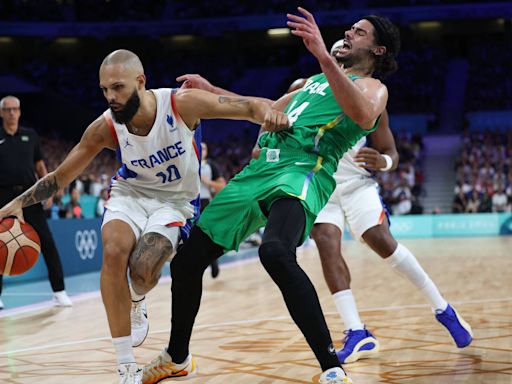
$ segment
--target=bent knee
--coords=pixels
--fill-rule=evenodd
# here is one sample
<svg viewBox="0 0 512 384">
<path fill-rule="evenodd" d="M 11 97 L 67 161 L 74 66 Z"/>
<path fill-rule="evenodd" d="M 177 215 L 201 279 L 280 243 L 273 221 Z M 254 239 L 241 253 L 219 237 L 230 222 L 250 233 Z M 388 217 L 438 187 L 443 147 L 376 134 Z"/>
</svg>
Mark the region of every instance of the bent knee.
<svg viewBox="0 0 512 384">
<path fill-rule="evenodd" d="M 291 260 L 295 261 L 295 255 L 288 250 L 282 242 L 278 241 L 268 241 L 270 242 L 265 242 L 260 246 L 258 250 L 260 261 L 267 271 L 271 269 L 278 268 L 282 268 L 286 266 Z"/>
<path fill-rule="evenodd" d="M 114 243 L 106 243 L 103 248 L 103 262 L 102 268 L 116 270 L 125 273 L 128 263 L 129 256 L 130 250 L 124 248 L 119 246 Z"/>
<path fill-rule="evenodd" d="M 333 244 L 339 243 L 341 236 L 341 230 L 336 226 L 332 224 L 322 223 L 320 224 L 315 224 L 311 232 L 311 236 L 315 241 L 318 244 L 335 245 Z"/>
<path fill-rule="evenodd" d="M 388 227 L 383 224 L 379 224 L 367 230 L 362 236 L 365 242 L 378 254 L 382 257 L 385 258 L 391 255 L 395 251 L 398 244 L 390 232 Z"/>
</svg>

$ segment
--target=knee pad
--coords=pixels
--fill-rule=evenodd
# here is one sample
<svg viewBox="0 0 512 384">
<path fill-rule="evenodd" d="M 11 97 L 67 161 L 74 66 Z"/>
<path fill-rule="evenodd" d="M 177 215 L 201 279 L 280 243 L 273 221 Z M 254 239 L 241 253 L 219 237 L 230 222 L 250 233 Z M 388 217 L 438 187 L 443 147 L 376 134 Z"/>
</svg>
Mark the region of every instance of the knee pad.
<svg viewBox="0 0 512 384">
<path fill-rule="evenodd" d="M 271 241 L 265 242 L 259 247 L 259 256 L 262 264 L 266 270 L 270 273 L 274 270 L 278 270 L 285 269 L 291 264 L 296 263 L 296 259 L 295 254 L 291 252 L 284 246 L 282 242 L 278 241 Z"/>
</svg>

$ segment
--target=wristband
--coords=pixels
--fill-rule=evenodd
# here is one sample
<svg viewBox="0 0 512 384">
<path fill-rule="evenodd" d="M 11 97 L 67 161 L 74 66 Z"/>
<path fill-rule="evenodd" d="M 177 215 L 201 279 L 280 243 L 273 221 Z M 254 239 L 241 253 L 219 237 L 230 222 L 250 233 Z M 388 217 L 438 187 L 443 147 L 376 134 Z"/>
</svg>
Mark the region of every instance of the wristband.
<svg viewBox="0 0 512 384">
<path fill-rule="evenodd" d="M 388 171 L 392 168 L 393 164 L 393 162 L 390 156 L 386 154 L 381 154 L 381 156 L 385 159 L 386 163 L 386 165 L 385 167 L 380 169 L 380 171 Z"/>
</svg>

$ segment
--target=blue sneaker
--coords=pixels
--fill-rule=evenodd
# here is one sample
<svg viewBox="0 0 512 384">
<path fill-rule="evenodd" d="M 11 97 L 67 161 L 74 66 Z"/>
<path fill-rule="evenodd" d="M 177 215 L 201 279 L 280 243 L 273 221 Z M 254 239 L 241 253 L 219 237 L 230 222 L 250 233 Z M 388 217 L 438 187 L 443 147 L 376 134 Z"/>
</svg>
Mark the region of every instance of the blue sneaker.
<svg viewBox="0 0 512 384">
<path fill-rule="evenodd" d="M 346 335 L 343 341 L 344 344 L 343 348 L 336 353 L 340 363 L 344 364 L 351 363 L 363 358 L 368 358 L 373 356 L 379 352 L 380 346 L 379 342 L 368 330 L 365 329 L 361 330 L 351 330 L 345 331 Z"/>
<path fill-rule="evenodd" d="M 437 310 L 435 316 L 438 321 L 447 329 L 454 340 L 456 344 L 459 348 L 463 348 L 467 346 L 471 343 L 473 339 L 473 335 L 472 330 L 470 326 L 455 309 L 448 304 L 447 308 L 443 311 Z"/>
</svg>

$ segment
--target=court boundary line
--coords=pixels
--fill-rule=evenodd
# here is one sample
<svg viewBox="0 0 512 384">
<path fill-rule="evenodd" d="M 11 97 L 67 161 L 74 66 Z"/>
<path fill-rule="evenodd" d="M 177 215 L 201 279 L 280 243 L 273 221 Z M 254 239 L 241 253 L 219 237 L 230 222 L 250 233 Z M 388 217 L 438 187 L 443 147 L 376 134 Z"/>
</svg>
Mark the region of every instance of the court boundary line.
<svg viewBox="0 0 512 384">
<path fill-rule="evenodd" d="M 85 339 L 52 344 L 40 345 L 36 347 L 25 348 L 21 349 L 8 351 L 4 352 L 0 352 L 0 357 L 9 356 L 29 352 L 37 351 L 54 348 L 90 343 L 100 341 L 106 341 L 111 339 L 110 335 L 102 337 Z M 203 329 L 236 325 L 241 325 L 250 324 L 267 321 L 291 320 L 291 316 L 280 316 L 267 318 L 251 319 L 209 324 L 201 324 L 194 327 L 194 329 Z M 382 307 L 361 308 L 359 312 L 413 309 L 427 307 L 431 307 L 427 304 L 413 304 L 409 305 Z M 477 300 L 457 301 L 450 302 L 457 305 L 478 304 L 512 301 L 512 297 L 508 297 L 506 298 L 484 299 Z M 149 334 L 170 333 L 170 328 L 165 329 L 150 331 Z M 337 312 L 329 311 L 331 312 L 325 312 L 324 315 L 330 315 L 337 314 Z"/>
<path fill-rule="evenodd" d="M 55 306 L 53 300 L 46 300 L 41 302 L 8 309 L 4 309 L 0 311 L 0 319 L 2 318 L 25 314 L 54 307 L 59 308 L 64 308 Z M 260 259 L 256 256 L 248 258 L 232 261 L 221 264 L 222 268 L 225 269 L 233 268 L 256 262 Z M 69 295 L 70 299 L 74 302 L 82 301 L 101 296 L 100 290 L 95 290 L 97 291 L 86 292 L 73 295 Z M 3 293 L 3 296 L 29 296 L 29 293 Z M 171 282 L 171 277 L 169 276 L 162 276 L 158 284 L 162 283 Z M 42 294 L 44 293 L 37 292 L 34 296 L 51 295 L 53 294 L 53 292 Z"/>
</svg>

